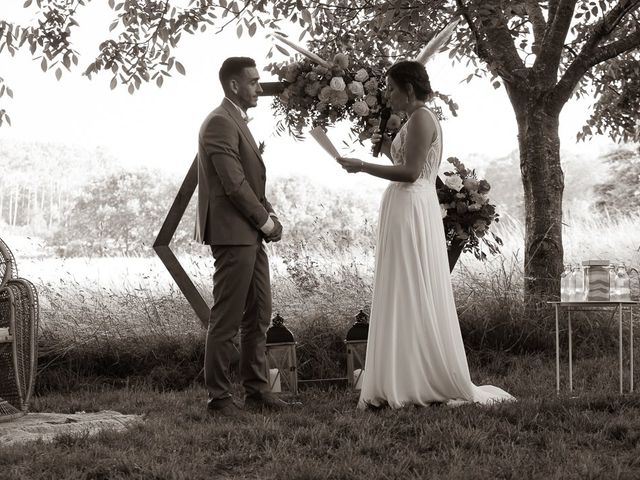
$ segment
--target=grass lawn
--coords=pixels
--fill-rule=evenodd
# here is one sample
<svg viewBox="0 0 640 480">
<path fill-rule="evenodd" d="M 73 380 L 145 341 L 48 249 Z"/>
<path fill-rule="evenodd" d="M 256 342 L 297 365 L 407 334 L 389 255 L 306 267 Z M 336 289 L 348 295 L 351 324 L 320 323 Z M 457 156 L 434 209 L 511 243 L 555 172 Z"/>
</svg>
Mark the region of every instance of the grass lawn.
<svg viewBox="0 0 640 480">
<path fill-rule="evenodd" d="M 181 391 L 159 391 L 146 388 L 113 389 L 96 387 L 35 397 L 33 411 L 75 412 L 108 409 L 145 415 L 145 423 L 123 433 L 104 432 L 94 437 L 60 437 L 51 444 L 33 443 L 0 450 L 0 479 L 206 479 L 217 478 L 307 479 L 522 478 L 638 478 L 640 474 L 640 397 L 634 394 L 617 395 L 617 356 L 577 360 L 574 373 L 577 392 L 555 396 L 554 363 L 552 356 L 498 357 L 484 364 L 471 364 L 472 377 L 477 384 L 490 383 L 501 386 L 518 397 L 517 403 L 485 407 L 466 405 L 454 409 L 441 406 L 362 412 L 355 409 L 358 393 L 342 389 L 301 391 L 299 399 L 304 405 L 282 413 L 249 413 L 244 421 L 210 418 L 205 411 L 205 390 L 197 385 Z"/>
</svg>

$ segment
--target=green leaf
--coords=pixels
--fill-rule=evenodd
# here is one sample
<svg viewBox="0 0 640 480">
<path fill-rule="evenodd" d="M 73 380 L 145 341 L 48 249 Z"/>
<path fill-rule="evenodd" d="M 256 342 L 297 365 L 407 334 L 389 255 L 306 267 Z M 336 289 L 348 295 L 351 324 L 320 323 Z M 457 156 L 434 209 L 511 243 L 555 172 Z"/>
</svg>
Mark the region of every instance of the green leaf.
<svg viewBox="0 0 640 480">
<path fill-rule="evenodd" d="M 62 70 L 58 67 L 55 72 L 56 79 L 59 81 L 61 78 L 62 74 Z"/>
<path fill-rule="evenodd" d="M 28 0 L 24 3 L 23 8 L 27 8 L 32 4 L 32 0 Z"/>
<path fill-rule="evenodd" d="M 291 56 L 290 55 L 289 51 L 280 45 L 277 44 L 275 45 L 278 50 L 279 51 L 285 55 L 287 56 Z"/>
<path fill-rule="evenodd" d="M 312 18 L 311 14 L 308 9 L 306 9 L 306 8 L 302 10 L 302 17 L 305 22 L 309 24 L 313 23 L 312 22 Z"/>
<path fill-rule="evenodd" d="M 112 9 L 114 9 L 115 5 L 115 1 L 113 0 L 109 0 L 108 3 L 109 7 Z"/>
<path fill-rule="evenodd" d="M 7 95 L 11 98 L 13 98 L 13 94 L 12 90 L 8 87 L 6 89 Z"/>
<path fill-rule="evenodd" d="M 237 35 L 239 39 L 242 35 L 243 31 L 243 27 L 242 25 L 238 25 L 237 30 Z"/>
<path fill-rule="evenodd" d="M 44 57 L 42 57 L 41 65 L 41 69 L 45 72 L 47 71 L 47 65 L 46 58 Z"/>
<path fill-rule="evenodd" d="M 162 87 L 163 83 L 163 78 L 165 78 L 161 75 L 157 77 L 156 83 L 159 88 Z"/>
<path fill-rule="evenodd" d="M 114 76 L 111 81 L 110 84 L 110 89 L 112 90 L 116 88 L 117 84 L 117 80 L 116 76 Z"/>
<path fill-rule="evenodd" d="M 249 30 L 249 36 L 252 37 L 254 36 L 257 30 L 257 24 L 254 23 L 250 25 Z"/>
<path fill-rule="evenodd" d="M 175 66 L 177 70 L 180 74 L 185 75 L 186 73 L 184 66 L 178 61 L 175 61 Z"/>
<path fill-rule="evenodd" d="M 11 120 L 8 114 L 5 113 L 5 119 L 9 126 L 11 126 Z"/>
<path fill-rule="evenodd" d="M 134 86 L 133 84 L 129 84 L 128 90 L 129 94 L 133 94 L 135 90 Z"/>
</svg>

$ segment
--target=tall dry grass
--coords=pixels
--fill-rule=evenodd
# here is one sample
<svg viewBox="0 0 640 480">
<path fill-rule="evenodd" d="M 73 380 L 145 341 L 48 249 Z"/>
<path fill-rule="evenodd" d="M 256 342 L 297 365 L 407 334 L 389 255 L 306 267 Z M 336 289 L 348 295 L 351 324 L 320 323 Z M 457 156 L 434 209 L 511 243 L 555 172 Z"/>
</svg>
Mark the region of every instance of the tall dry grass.
<svg viewBox="0 0 640 480">
<path fill-rule="evenodd" d="M 182 387 L 197 381 L 201 373 L 204 339 L 204 330 L 158 258 L 27 259 L 20 258 L 21 274 L 36 283 L 42 302 L 40 337 L 40 387 L 44 389 L 69 388 L 84 382 L 150 382 L 161 387 Z M 359 309 L 369 310 L 372 292 L 375 234 L 372 228 L 365 237 L 349 244 L 329 234 L 299 242 L 285 241 L 268 247 L 271 260 L 274 311 L 281 314 L 297 339 L 302 378 L 323 378 L 343 375 L 345 364 L 343 339 Z M 461 326 L 467 349 L 473 361 L 490 362 L 496 354 L 554 353 L 553 319 L 551 310 L 540 310 L 535 316 L 526 313 L 522 299 L 523 259 L 523 224 L 505 215 L 494 228 L 504 241 L 502 253 L 482 263 L 468 254 L 462 256 L 452 276 Z M 632 266 L 639 264 L 640 220 L 639 215 L 617 220 L 568 213 L 565 218 L 565 258 L 574 263 L 587 258 L 605 258 Z M 617 349 L 609 317 L 581 316 L 576 323 L 576 345 L 586 344 L 597 352 Z M 182 263 L 207 301 L 211 302 L 213 260 L 204 247 L 201 254 L 181 257 Z M 634 293 L 638 290 L 637 277 L 633 277 Z"/>
</svg>

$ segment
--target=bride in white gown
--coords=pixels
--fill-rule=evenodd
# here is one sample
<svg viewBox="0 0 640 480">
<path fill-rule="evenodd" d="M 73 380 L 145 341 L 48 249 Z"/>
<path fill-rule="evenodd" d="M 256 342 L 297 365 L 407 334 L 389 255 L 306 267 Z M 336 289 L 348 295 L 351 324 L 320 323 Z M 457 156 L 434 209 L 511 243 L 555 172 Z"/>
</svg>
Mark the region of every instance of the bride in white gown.
<svg viewBox="0 0 640 480">
<path fill-rule="evenodd" d="M 442 155 L 442 130 L 436 115 L 424 105 L 432 91 L 425 68 L 419 62 L 403 61 L 392 66 L 387 73 L 388 101 L 393 111 L 405 111 L 409 118 L 390 145 L 388 139 L 375 134 L 373 142 L 383 141 L 383 152 L 392 159 L 393 165 L 382 165 L 364 162 L 358 159 L 341 157 L 337 161 L 350 173 L 363 172 L 391 181 L 382 198 L 379 218 L 372 305 L 363 382 L 358 407 L 362 408 L 388 405 L 395 409 L 407 405 L 426 405 L 436 402 L 460 403 L 465 402 L 490 403 L 515 399 L 510 394 L 494 386 L 476 386 L 471 381 L 452 291 L 444 231 L 435 185 Z"/>
</svg>

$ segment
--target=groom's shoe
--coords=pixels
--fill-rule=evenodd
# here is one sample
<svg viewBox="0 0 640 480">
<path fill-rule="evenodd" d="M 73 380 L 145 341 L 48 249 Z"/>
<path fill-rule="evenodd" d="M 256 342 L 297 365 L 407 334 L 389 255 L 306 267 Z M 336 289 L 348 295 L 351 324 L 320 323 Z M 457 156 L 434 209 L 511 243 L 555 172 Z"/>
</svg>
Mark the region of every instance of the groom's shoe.
<svg viewBox="0 0 640 480">
<path fill-rule="evenodd" d="M 245 396 L 245 408 L 255 410 L 271 410 L 275 411 L 284 409 L 291 406 L 291 404 L 279 398 L 271 392 L 258 392 Z"/>
<path fill-rule="evenodd" d="M 215 401 L 209 401 L 207 407 L 207 413 L 213 417 L 242 418 L 246 415 L 243 409 L 233 401 L 232 396 L 224 399 Z"/>
</svg>

